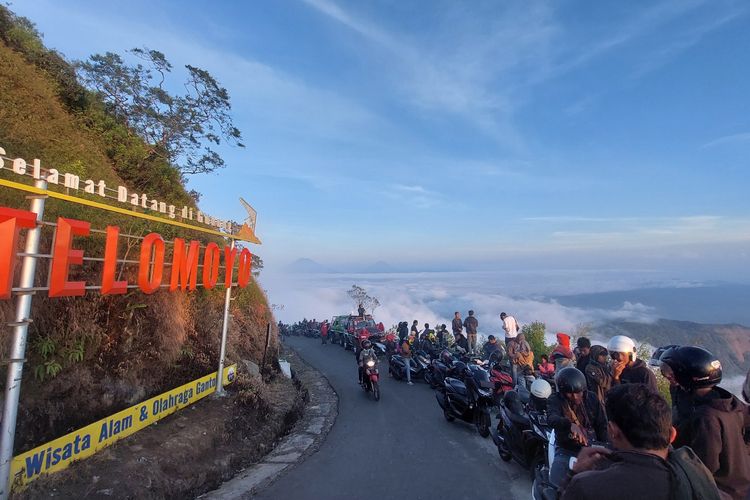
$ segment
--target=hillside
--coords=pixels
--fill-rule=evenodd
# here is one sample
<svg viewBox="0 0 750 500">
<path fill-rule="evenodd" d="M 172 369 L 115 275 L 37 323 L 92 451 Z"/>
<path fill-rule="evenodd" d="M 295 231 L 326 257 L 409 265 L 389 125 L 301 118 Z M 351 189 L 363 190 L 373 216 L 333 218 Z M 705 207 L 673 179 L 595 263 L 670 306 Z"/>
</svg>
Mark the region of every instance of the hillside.
<svg viewBox="0 0 750 500">
<path fill-rule="evenodd" d="M 33 302 L 15 449 L 18 453 L 217 369 L 224 296 L 222 286 L 209 291 L 202 289 L 188 293 L 157 292 L 147 297 L 137 290 L 126 295 L 104 296 L 92 292 L 81 298 L 50 299 L 39 293 Z M 124 186 L 174 203 L 195 206 L 194 198 L 184 187 L 182 175 L 162 158 L 145 161 L 148 144 L 111 115 L 101 100 L 79 84 L 72 66 L 59 54 L 45 48 L 40 36 L 28 21 L 15 17 L 6 7 L 0 6 L 0 129 L 0 144 L 12 157 L 37 158 L 46 166 Z M 275 324 L 262 289 L 253 279 L 246 289 L 234 289 L 229 330 L 228 363 L 261 359 L 266 323 Z M 108 224 L 116 224 L 133 235 L 156 231 L 169 240 L 178 234 L 185 238 L 207 239 L 167 225 L 140 222 L 104 212 L 49 200 L 44 219 L 53 220 L 58 214 L 90 221 L 92 228 L 101 229 Z M 0 301 L 3 360 L 8 357 L 9 329 L 5 325 L 12 320 L 14 301 Z M 29 204 L 22 193 L 0 186 L 0 205 L 27 208 Z M 83 266 L 78 277 L 95 281 L 101 271 Z M 260 401 L 263 387 L 255 387 L 245 401 Z M 102 252 L 100 241 L 85 253 L 100 257 Z M 43 236 L 42 251 L 50 251 L 51 232 Z M 240 384 L 235 389 L 246 390 L 248 386 Z M 10 178 L 8 173 L 0 170 L 0 176 Z M 124 269 L 125 276 L 135 271 Z"/>
<path fill-rule="evenodd" d="M 750 368 L 750 328 L 736 324 L 718 325 L 661 319 L 653 323 L 641 323 L 622 321 L 614 321 L 598 326 L 595 330 L 597 335 L 606 338 L 620 334 L 626 335 L 655 346 L 659 346 L 671 344 L 686 345 L 695 345 L 704 347 L 713 353 L 721 359 L 725 372 L 729 375 L 744 375 Z"/>
</svg>

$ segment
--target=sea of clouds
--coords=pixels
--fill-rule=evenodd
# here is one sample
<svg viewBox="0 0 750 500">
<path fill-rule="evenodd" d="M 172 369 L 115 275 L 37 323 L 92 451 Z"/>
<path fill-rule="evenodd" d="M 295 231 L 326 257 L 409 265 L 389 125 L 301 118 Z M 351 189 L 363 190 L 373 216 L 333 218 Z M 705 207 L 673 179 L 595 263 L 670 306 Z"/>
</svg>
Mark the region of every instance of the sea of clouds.
<svg viewBox="0 0 750 500">
<path fill-rule="evenodd" d="M 557 270 L 558 271 L 451 272 L 372 274 L 296 274 L 263 272 L 261 282 L 275 308 L 276 319 L 290 323 L 304 318 L 322 320 L 340 314 L 355 313 L 356 307 L 346 293 L 354 283 L 363 287 L 381 303 L 373 315 L 388 328 L 402 321 L 418 320 L 420 328 L 427 322 L 432 326 L 444 323 L 450 326 L 454 311 L 459 311 L 464 319 L 471 308 L 479 322 L 480 339 L 490 334 L 502 335 L 500 312 L 506 312 L 515 316 L 521 324 L 539 321 L 546 323 L 549 344 L 554 342 L 554 333 L 559 331 L 573 333 L 582 325 L 617 319 L 649 323 L 657 319 L 654 307 L 638 302 L 624 302 L 617 307 L 606 309 L 563 306 L 553 298 L 560 296 L 654 287 L 675 288 L 696 285 L 669 278 L 655 271 L 612 270 L 597 271 Z M 723 385 L 739 395 L 743 377 L 726 378 Z M 595 328 L 589 335 L 593 342 L 605 344 L 608 339 L 597 336 Z"/>
</svg>

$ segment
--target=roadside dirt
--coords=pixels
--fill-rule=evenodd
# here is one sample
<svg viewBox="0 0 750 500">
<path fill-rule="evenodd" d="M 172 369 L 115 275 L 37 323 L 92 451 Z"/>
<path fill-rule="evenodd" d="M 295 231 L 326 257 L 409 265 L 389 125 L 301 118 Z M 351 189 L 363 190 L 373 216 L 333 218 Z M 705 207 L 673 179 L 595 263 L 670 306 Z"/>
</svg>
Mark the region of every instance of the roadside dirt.
<svg viewBox="0 0 750 500">
<path fill-rule="evenodd" d="M 126 499 L 168 498 L 192 498 L 213 489 L 268 453 L 291 428 L 302 414 L 308 393 L 298 382 L 275 375 L 263 382 L 240 372 L 237 382 L 228 388 L 229 395 L 221 399 L 207 398 L 131 436 L 90 458 L 74 464 L 67 470 L 36 480 L 22 493 L 14 495 L 14 499 L 55 498 Z"/>
</svg>

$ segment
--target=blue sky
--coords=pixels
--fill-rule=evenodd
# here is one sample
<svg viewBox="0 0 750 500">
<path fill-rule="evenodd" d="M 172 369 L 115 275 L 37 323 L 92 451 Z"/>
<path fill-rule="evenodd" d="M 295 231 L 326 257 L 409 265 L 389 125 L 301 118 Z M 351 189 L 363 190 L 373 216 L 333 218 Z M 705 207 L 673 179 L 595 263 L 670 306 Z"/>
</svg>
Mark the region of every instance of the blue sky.
<svg viewBox="0 0 750 500">
<path fill-rule="evenodd" d="M 332 267 L 383 260 L 402 267 L 579 266 L 669 268 L 678 273 L 700 267 L 707 277 L 750 279 L 749 165 L 750 151 L 750 3 L 720 0 L 503 2 L 408 1 L 348 2 L 329 0 L 232 2 L 113 2 L 33 0 L 15 2 L 10 8 L 34 21 L 48 44 L 74 60 L 96 53 L 146 46 L 164 52 L 176 68 L 188 63 L 211 71 L 231 93 L 236 121 L 248 148 L 223 150 L 228 166 L 218 174 L 193 177 L 189 185 L 203 193 L 202 209 L 220 217 L 241 218 L 237 197 L 243 196 L 258 209 L 258 233 L 265 244 L 257 250 L 268 265 L 280 267 L 299 257 L 309 257 Z"/>
</svg>

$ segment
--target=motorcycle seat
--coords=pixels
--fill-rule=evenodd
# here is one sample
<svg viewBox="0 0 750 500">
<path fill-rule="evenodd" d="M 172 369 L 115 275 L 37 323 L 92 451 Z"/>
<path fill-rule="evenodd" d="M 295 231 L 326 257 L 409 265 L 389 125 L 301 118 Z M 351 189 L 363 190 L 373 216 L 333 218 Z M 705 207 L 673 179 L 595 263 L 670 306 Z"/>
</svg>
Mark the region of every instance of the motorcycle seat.
<svg viewBox="0 0 750 500">
<path fill-rule="evenodd" d="M 445 383 L 451 386 L 452 389 L 458 394 L 463 395 L 467 394 L 466 386 L 463 382 L 457 379 L 453 378 L 446 378 Z"/>
</svg>

